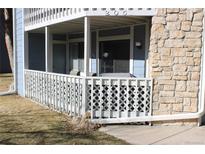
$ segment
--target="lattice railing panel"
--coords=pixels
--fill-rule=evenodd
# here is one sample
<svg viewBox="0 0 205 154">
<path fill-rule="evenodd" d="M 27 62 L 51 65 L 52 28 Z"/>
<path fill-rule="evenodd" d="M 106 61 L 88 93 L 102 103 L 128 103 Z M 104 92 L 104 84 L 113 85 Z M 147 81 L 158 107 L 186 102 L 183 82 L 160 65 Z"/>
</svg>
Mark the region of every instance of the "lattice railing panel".
<svg viewBox="0 0 205 154">
<path fill-rule="evenodd" d="M 147 79 L 143 79 L 127 78 L 129 79 L 122 78 L 112 79 L 99 77 L 93 77 L 95 78 L 91 78 L 87 79 L 87 82 L 89 89 L 87 92 L 88 108 L 91 112 L 91 116 L 93 119 L 120 118 L 125 118 L 143 116 L 147 116 L 151 114 L 151 96 L 152 84 L 152 80 Z"/>
</svg>

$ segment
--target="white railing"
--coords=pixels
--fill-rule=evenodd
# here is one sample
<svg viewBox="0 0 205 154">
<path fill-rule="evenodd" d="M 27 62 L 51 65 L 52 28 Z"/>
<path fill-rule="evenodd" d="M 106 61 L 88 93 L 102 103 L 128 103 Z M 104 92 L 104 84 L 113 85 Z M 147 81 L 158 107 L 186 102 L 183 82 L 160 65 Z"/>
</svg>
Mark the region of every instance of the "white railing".
<svg viewBox="0 0 205 154">
<path fill-rule="evenodd" d="M 85 16 L 151 16 L 155 15 L 156 11 L 152 8 L 25 8 L 24 11 L 25 31 L 29 30 L 57 23 L 62 22 L 69 20 L 71 20 Z"/>
<path fill-rule="evenodd" d="M 40 72 L 42 71 L 25 70 L 25 79 L 26 97 L 30 98 L 34 100 L 50 107 L 61 112 L 65 112 L 73 116 L 82 116 L 84 112 L 91 112 L 91 119 L 93 122 L 102 120 L 106 124 L 105 119 L 110 122 L 112 119 L 131 118 L 146 116 L 151 116 L 152 94 L 152 80 L 145 78 L 140 79 L 136 78 L 118 78 L 96 77 L 83 77 L 67 75 L 52 73 Z"/>
<path fill-rule="evenodd" d="M 26 94 L 25 92 L 26 97 L 30 98 L 49 107 L 61 112 L 65 112 L 73 116 L 81 116 L 82 114 L 82 81 L 83 79 L 81 77 L 64 75 L 63 74 L 49 73 L 38 71 L 29 70 L 25 70 L 25 88 Z"/>
<path fill-rule="evenodd" d="M 113 78 L 95 77 L 91 77 L 87 79 L 87 98 L 89 105 L 89 109 L 87 109 L 91 111 L 91 119 L 98 119 L 98 121 L 101 119 L 106 119 L 110 120 L 114 118 L 130 118 L 142 116 L 146 116 L 151 115 L 152 87 L 152 79 L 122 78 Z"/>
</svg>

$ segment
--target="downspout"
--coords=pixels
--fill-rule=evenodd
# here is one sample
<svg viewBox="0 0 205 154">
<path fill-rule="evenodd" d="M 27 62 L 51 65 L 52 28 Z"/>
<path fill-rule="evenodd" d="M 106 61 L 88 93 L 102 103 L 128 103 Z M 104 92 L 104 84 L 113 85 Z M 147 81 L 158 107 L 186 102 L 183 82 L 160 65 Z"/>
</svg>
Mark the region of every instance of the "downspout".
<svg viewBox="0 0 205 154">
<path fill-rule="evenodd" d="M 159 121 L 167 121 L 180 120 L 199 119 L 200 122 L 202 117 L 205 113 L 205 55 L 204 51 L 205 27 L 205 10 L 203 10 L 204 14 L 203 23 L 202 42 L 202 46 L 201 51 L 202 54 L 201 59 L 201 63 L 200 82 L 199 86 L 198 107 L 198 112 L 192 113 L 187 113 L 168 115 L 151 115 L 142 117 L 126 118 L 114 119 L 113 117 L 112 121 L 108 121 L 107 119 L 101 119 L 99 120 L 95 119 L 91 120 L 92 122 L 97 123 L 117 123 L 128 122 L 126 123 L 133 122 L 143 122 L 148 121 L 146 122 Z M 199 121 L 199 125 L 201 124 Z"/>
<path fill-rule="evenodd" d="M 14 94 L 16 93 L 16 82 L 17 84 L 16 79 L 16 33 L 15 35 L 16 31 L 16 21 L 15 12 L 15 8 L 12 9 L 12 13 L 13 19 L 12 18 L 13 22 L 13 62 L 14 60 L 13 67 L 14 67 L 13 70 L 13 82 L 10 86 L 9 90 L 5 92 L 0 92 L 0 96 L 2 96 Z"/>
</svg>

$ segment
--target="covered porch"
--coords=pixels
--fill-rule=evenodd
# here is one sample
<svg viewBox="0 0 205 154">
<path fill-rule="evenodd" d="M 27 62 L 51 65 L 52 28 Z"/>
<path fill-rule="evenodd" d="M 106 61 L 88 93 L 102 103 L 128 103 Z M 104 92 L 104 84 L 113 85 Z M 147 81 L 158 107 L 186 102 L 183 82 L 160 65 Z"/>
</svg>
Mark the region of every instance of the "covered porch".
<svg viewBox="0 0 205 154">
<path fill-rule="evenodd" d="M 122 17 L 118 16 L 114 17 L 105 16 L 103 17 L 85 17 L 29 31 L 25 31 L 25 55 L 26 59 L 25 68 L 25 88 L 26 96 L 38 102 L 40 102 L 56 110 L 70 114 L 74 116 L 82 116 L 87 112 L 91 112 L 91 118 L 93 122 L 108 123 L 113 123 L 114 118 L 116 123 L 127 122 L 129 118 L 137 118 L 151 115 L 152 87 L 152 79 L 148 78 L 148 60 L 147 55 L 149 43 L 149 28 L 150 18 L 137 16 Z"/>
</svg>

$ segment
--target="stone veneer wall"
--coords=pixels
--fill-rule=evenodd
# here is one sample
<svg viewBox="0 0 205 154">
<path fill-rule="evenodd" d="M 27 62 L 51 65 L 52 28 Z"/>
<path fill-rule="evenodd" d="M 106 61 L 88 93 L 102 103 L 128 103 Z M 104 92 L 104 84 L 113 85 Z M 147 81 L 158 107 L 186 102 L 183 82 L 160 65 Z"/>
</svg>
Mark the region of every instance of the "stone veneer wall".
<svg viewBox="0 0 205 154">
<path fill-rule="evenodd" d="M 183 9 L 176 8 L 172 9 L 157 9 L 157 13 L 152 19 L 152 23 L 150 41 L 149 64 L 150 62 L 150 76 L 154 78 L 153 93 L 153 115 L 159 115 L 192 112 L 197 112 L 197 108 L 199 88 L 201 57 L 202 40 L 203 22 L 203 9 Z"/>
</svg>

